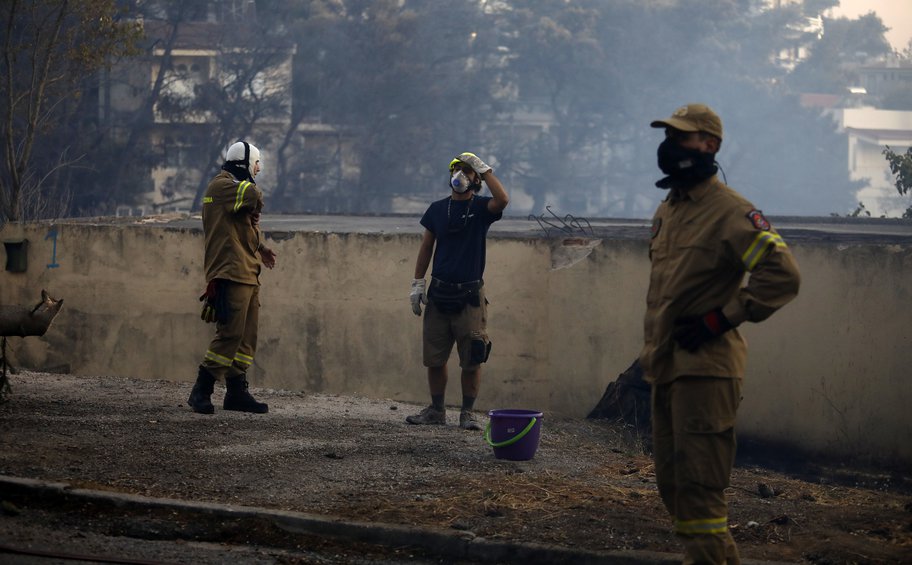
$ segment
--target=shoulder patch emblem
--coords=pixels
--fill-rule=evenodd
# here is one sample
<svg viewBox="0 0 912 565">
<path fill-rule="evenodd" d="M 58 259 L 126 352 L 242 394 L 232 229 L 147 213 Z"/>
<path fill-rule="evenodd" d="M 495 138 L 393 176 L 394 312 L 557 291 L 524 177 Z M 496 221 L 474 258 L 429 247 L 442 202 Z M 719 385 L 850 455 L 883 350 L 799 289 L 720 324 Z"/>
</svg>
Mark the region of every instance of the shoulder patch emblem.
<svg viewBox="0 0 912 565">
<path fill-rule="evenodd" d="M 654 218 L 651 228 L 651 238 L 655 238 L 658 234 L 660 230 L 662 222 L 661 218 Z"/>
<path fill-rule="evenodd" d="M 771 226 L 768 220 L 763 216 L 762 211 L 754 209 L 746 214 L 747 217 L 755 227 L 759 230 L 765 231 L 769 231 Z"/>
</svg>

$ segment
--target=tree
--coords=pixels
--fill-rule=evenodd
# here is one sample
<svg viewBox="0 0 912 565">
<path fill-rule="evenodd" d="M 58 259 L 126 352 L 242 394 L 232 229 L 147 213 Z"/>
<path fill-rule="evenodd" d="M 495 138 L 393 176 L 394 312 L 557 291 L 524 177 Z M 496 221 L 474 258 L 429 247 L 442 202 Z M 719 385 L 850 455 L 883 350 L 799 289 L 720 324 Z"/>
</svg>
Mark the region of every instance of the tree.
<svg viewBox="0 0 912 565">
<path fill-rule="evenodd" d="M 103 209 L 113 202 L 128 203 L 133 195 L 127 187 L 134 187 L 134 193 L 147 192 L 151 183 L 150 170 L 164 161 L 163 152 L 154 146 L 150 133 L 154 123 L 154 110 L 173 79 L 171 60 L 180 30 L 194 10 L 194 6 L 181 0 L 167 0 L 157 6 L 167 16 L 167 20 L 160 22 L 144 18 L 142 50 L 138 55 L 109 70 L 100 77 L 101 94 L 98 106 L 102 108 L 96 135 L 96 145 L 99 154 L 105 157 L 104 163 L 99 165 L 101 176 L 106 182 L 100 183 L 92 179 L 83 179 L 87 189 L 74 205 L 86 211 Z M 119 86 L 121 94 L 126 90 L 139 93 L 127 112 L 122 108 L 112 108 L 112 94 Z M 153 68 L 151 83 L 149 87 L 149 66 Z M 157 48 L 162 53 L 158 58 L 153 54 Z M 150 65 L 152 60 L 157 60 L 158 65 Z"/>
<path fill-rule="evenodd" d="M 238 139 L 247 138 L 254 130 L 254 125 L 277 117 L 287 111 L 288 85 L 267 79 L 283 56 L 280 51 L 265 43 L 250 40 L 245 44 L 249 47 L 240 52 L 227 50 L 219 55 L 218 62 L 221 71 L 210 80 L 198 86 L 191 98 L 173 94 L 163 98 L 160 108 L 166 115 L 170 110 L 164 108 L 169 104 L 181 112 L 199 116 L 208 125 L 210 146 L 201 148 L 208 159 L 200 161 L 216 170 L 223 163 L 222 149 Z M 203 175 L 198 184 L 192 208 L 198 211 L 209 179 L 207 175 Z"/>
<path fill-rule="evenodd" d="M 354 17 L 361 3 L 311 0 L 294 3 L 272 0 L 275 4 L 267 8 L 279 21 L 289 37 L 294 38 L 296 54 L 293 60 L 293 80 L 290 91 L 292 103 L 287 124 L 274 150 L 277 176 L 275 187 L 269 195 L 269 206 L 292 212 L 339 212 L 356 211 L 358 184 L 355 180 L 358 160 L 352 147 L 363 131 L 359 124 L 360 109 L 364 107 L 361 100 L 353 100 L 363 89 L 357 85 L 368 79 L 357 60 L 346 60 L 356 48 L 350 34 L 366 33 L 371 24 Z M 372 59 L 367 72 L 371 76 L 386 72 L 384 66 L 387 62 Z"/>
<path fill-rule="evenodd" d="M 912 191 L 912 147 L 908 148 L 905 154 L 897 154 L 888 146 L 882 151 L 889 164 L 892 173 L 895 177 L 895 187 L 900 195 L 905 195 Z M 910 205 L 903 214 L 903 218 L 912 218 L 912 205 Z"/>
<path fill-rule="evenodd" d="M 3 47 L 4 54 L 0 62 L 2 108 L 0 112 L 3 155 L 0 165 L 0 221 L 18 221 L 58 215 L 66 210 L 69 200 L 65 178 L 83 159 L 89 149 L 80 142 L 85 138 L 68 136 L 67 131 L 84 124 L 79 111 L 86 87 L 84 80 L 115 58 L 133 53 L 140 32 L 135 23 L 122 20 L 113 0 L 8 0 L 2 5 Z"/>
<path fill-rule="evenodd" d="M 155 127 L 156 146 L 153 151 L 166 154 L 170 151 L 184 155 L 177 174 L 166 182 L 163 191 L 174 192 L 194 185 L 191 209 L 198 210 L 212 171 L 217 171 L 223 160 L 223 149 L 238 139 L 249 139 L 253 134 L 272 137 L 287 120 L 290 86 L 280 67 L 289 60 L 294 47 L 286 38 L 279 23 L 284 12 L 271 9 L 282 7 L 267 1 L 262 19 L 251 3 L 217 3 L 217 21 L 209 20 L 206 6 L 177 0 L 159 0 L 150 4 L 146 26 L 149 36 L 159 48 L 151 56 L 156 79 L 135 121 L 139 124 Z M 177 49 L 215 51 L 214 57 L 195 56 L 192 62 L 175 66 L 172 53 Z M 151 131 L 142 130 L 136 140 L 151 138 Z"/>
<path fill-rule="evenodd" d="M 340 130 L 348 139 L 354 173 L 346 179 L 326 155 L 317 156 L 316 163 L 301 159 L 315 185 L 291 188 L 314 197 L 324 188 L 325 179 L 333 179 L 335 211 L 379 213 L 391 211 L 394 199 L 426 198 L 429 190 L 438 195 L 446 182 L 446 163 L 459 152 L 478 147 L 481 125 L 491 114 L 489 90 L 494 79 L 488 73 L 490 62 L 485 56 L 495 49 L 492 27 L 484 18 L 480 3 L 464 3 L 455 16 L 451 5 L 430 0 L 347 0 L 336 2 L 311 1 L 311 18 L 298 24 L 294 35 L 302 38 L 298 57 L 307 63 L 306 72 L 296 72 L 296 95 L 307 101 L 310 110 L 317 109 L 322 121 Z M 321 175 L 312 166 L 323 168 L 327 174 Z"/>
<path fill-rule="evenodd" d="M 880 104 L 880 108 L 885 110 L 908 111 L 912 111 L 912 86 L 906 84 L 902 84 L 886 89 L 882 97 Z"/>
<path fill-rule="evenodd" d="M 619 81 L 615 61 L 606 50 L 599 34 L 609 8 L 588 0 L 569 4 L 561 0 L 538 0 L 516 4 L 511 11 L 502 13 L 503 41 L 509 54 L 503 69 L 501 81 L 511 86 L 514 94 L 505 99 L 511 114 L 545 114 L 551 123 L 537 131 L 531 130 L 528 124 L 499 120 L 504 127 L 493 126 L 489 133 L 511 178 L 521 181 L 527 194 L 534 199 L 533 210 L 543 210 L 547 204 L 571 206 L 577 211 L 587 212 L 592 202 L 601 202 L 603 162 L 599 155 L 606 133 L 613 124 L 611 107 L 620 101 L 606 102 L 605 92 L 618 92 L 615 87 Z M 561 179 L 559 186 L 552 183 L 553 178 Z"/>
<path fill-rule="evenodd" d="M 66 143 L 47 143 L 56 156 L 79 140 L 92 144 L 95 159 L 51 178 L 79 185 L 82 209 L 103 209 L 111 202 L 125 202 L 164 158 L 180 172 L 167 183 L 200 196 L 210 175 L 221 163 L 220 148 L 251 133 L 267 146 L 270 201 L 288 211 L 367 213 L 415 210 L 445 189 L 445 165 L 458 151 L 476 150 L 494 159 L 500 177 L 516 190 L 512 213 L 541 212 L 546 204 L 563 213 L 639 217 L 649 214 L 664 193 L 650 188 L 649 179 L 657 175 L 654 154 L 659 138 L 647 123 L 686 102 L 703 101 L 717 109 L 725 122 L 726 140 L 720 157 L 734 187 L 775 202 L 781 213 L 828 213 L 855 204 L 844 158 L 844 137 L 814 110 L 802 108 L 788 88 L 787 70 L 776 64 L 776 55 L 793 44 L 806 16 L 799 7 L 752 11 L 749 0 L 580 1 L 467 2 L 454 18 L 452 6 L 432 0 L 257 0 L 255 17 L 249 17 L 250 2 L 193 3 L 182 0 L 151 0 L 137 4 L 145 17 L 144 53 L 129 62 L 145 97 L 117 123 L 96 117 L 106 102 L 88 92 L 57 107 L 82 118 L 46 134 Z M 215 53 L 201 79 L 185 80 L 169 53 L 190 39 L 189 49 Z M 290 59 L 294 70 L 283 75 L 286 89 L 264 89 L 278 64 L 286 71 Z M 182 136 L 179 168 L 166 137 Z M 108 73 L 102 78 L 112 84 L 121 78 Z M 825 6 L 833 0 L 817 0 L 813 6 Z"/>
<path fill-rule="evenodd" d="M 541 128 L 539 136 L 524 140 L 497 136 L 499 154 L 511 157 L 502 173 L 514 173 L 525 192 L 535 197 L 534 212 L 540 212 L 546 202 L 563 213 L 638 216 L 648 215 L 665 193 L 650 188 L 648 178 L 658 178 L 654 154 L 661 135 L 648 127 L 649 120 L 666 116 L 683 103 L 701 101 L 717 109 L 725 122 L 726 139 L 719 157 L 733 185 L 764 207 L 774 206 L 777 213 L 827 213 L 850 206 L 853 189 L 844 160 L 844 136 L 815 110 L 804 108 L 779 86 L 787 71 L 775 64 L 775 55 L 793 40 L 787 26 L 805 21 L 799 9 L 767 10 L 754 15 L 732 0 L 678 0 L 666 3 L 616 2 L 574 2 L 571 10 L 565 2 L 541 0 L 501 13 L 505 39 L 511 55 L 503 80 L 515 86 L 517 104 L 544 100 L 551 123 Z M 801 144 L 783 144 L 783 140 L 802 138 Z"/>
<path fill-rule="evenodd" d="M 804 0 L 802 10 L 804 14 L 812 17 L 821 14 L 828 9 L 839 5 L 840 0 Z"/>
<path fill-rule="evenodd" d="M 866 59 L 889 54 L 892 50 L 884 35 L 887 29 L 877 15 L 872 12 L 853 20 L 843 18 L 825 19 L 823 36 L 811 48 L 809 57 L 798 64 L 788 79 L 788 83 L 792 90 L 802 92 L 844 93 L 847 87 L 852 85 L 857 78 L 845 64 L 854 61 L 862 62 Z"/>
<path fill-rule="evenodd" d="M 907 63 L 912 63 L 912 40 L 911 38 L 903 49 L 899 54 L 900 58 Z"/>
</svg>

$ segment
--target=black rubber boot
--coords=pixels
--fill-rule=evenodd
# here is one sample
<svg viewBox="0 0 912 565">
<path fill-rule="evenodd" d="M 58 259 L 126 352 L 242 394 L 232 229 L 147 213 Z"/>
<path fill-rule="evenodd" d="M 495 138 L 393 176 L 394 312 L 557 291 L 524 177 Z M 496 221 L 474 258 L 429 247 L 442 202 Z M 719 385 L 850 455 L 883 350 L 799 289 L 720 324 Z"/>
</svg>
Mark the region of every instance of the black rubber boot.
<svg viewBox="0 0 912 565">
<path fill-rule="evenodd" d="M 255 413 L 268 413 L 268 404 L 257 402 L 248 391 L 248 383 L 245 376 L 239 376 L 226 378 L 226 385 L 227 391 L 224 399 L 223 408 L 226 410 L 230 410 Z"/>
<path fill-rule="evenodd" d="M 214 414 L 214 407 L 211 401 L 211 396 L 214 389 L 215 377 L 206 369 L 200 365 L 197 378 L 187 402 L 194 412 L 204 414 Z"/>
</svg>

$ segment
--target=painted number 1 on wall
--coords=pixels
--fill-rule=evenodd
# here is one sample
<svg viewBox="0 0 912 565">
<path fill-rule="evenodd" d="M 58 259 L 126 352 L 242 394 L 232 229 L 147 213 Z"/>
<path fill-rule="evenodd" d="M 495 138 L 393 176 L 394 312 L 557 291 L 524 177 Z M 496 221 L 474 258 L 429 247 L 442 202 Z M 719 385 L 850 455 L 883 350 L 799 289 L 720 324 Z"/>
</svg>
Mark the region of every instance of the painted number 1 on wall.
<svg viewBox="0 0 912 565">
<path fill-rule="evenodd" d="M 53 239 L 53 247 L 51 261 L 47 266 L 47 268 L 57 268 L 61 265 L 57 264 L 56 257 L 57 231 L 54 227 L 47 235 L 44 240 Z"/>
</svg>

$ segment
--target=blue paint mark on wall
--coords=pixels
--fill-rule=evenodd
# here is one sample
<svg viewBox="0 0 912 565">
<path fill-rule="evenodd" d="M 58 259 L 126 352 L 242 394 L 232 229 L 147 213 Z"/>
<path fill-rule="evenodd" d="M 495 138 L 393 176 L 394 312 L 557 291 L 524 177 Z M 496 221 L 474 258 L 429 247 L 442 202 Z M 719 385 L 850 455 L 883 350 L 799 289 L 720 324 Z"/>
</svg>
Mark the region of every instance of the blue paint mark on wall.
<svg viewBox="0 0 912 565">
<path fill-rule="evenodd" d="M 47 268 L 57 268 L 60 266 L 56 260 L 56 255 L 57 237 L 58 233 L 55 227 L 50 230 L 46 236 L 45 241 L 49 239 L 53 239 L 53 248 L 52 252 L 51 263 L 47 264 Z"/>
</svg>

